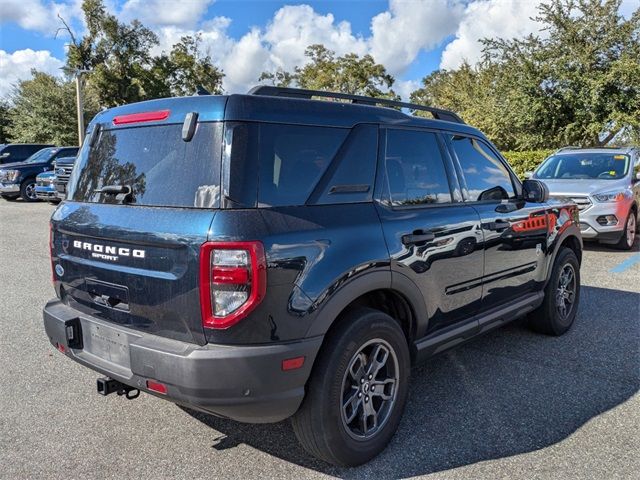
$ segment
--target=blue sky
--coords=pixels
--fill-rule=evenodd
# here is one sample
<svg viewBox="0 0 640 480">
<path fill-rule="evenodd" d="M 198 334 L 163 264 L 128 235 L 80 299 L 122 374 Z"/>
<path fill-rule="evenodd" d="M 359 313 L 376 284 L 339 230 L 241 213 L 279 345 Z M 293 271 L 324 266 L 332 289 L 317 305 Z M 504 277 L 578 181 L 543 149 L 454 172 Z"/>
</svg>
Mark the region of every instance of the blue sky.
<svg viewBox="0 0 640 480">
<path fill-rule="evenodd" d="M 394 89 L 406 98 L 425 75 L 438 68 L 456 68 L 465 59 L 474 62 L 481 54 L 478 39 L 486 37 L 509 38 L 539 32 L 539 25 L 533 20 L 539 0 L 334 0 L 312 1 L 250 0 L 104 0 L 108 10 L 125 22 L 137 18 L 157 33 L 160 41 L 157 51 L 168 50 L 182 35 L 198 33 L 203 37 L 203 47 L 225 72 L 224 88 L 230 92 L 241 92 L 255 84 L 261 71 L 283 68 L 289 70 L 305 62 L 304 49 L 311 43 L 323 43 L 339 54 L 349 53 L 370 54 L 397 79 Z M 80 7 L 82 0 L 0 0 L 0 96 L 6 95 L 16 81 L 29 77 L 32 67 L 57 74 L 65 56 L 65 44 L 70 40 L 64 34 L 54 35 L 60 25 L 57 14 L 68 20 L 77 34 L 81 35 L 84 29 Z M 621 11 L 625 16 L 640 6 L 640 0 L 624 0 Z"/>
</svg>

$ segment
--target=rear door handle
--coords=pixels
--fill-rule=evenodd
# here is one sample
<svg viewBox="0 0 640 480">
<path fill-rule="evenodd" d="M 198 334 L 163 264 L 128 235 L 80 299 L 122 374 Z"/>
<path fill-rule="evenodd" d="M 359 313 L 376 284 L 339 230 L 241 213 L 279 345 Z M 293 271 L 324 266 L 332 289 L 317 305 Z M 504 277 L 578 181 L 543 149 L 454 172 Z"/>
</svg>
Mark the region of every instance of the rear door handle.
<svg viewBox="0 0 640 480">
<path fill-rule="evenodd" d="M 421 243 L 432 241 L 435 239 L 435 235 L 430 232 L 417 231 L 411 234 L 406 234 L 402 236 L 402 243 L 407 246 L 416 244 Z"/>
<path fill-rule="evenodd" d="M 494 222 L 489 222 L 485 224 L 485 228 L 492 231 L 504 230 L 510 227 L 510 223 L 506 221 L 503 221 L 499 220 Z"/>
</svg>

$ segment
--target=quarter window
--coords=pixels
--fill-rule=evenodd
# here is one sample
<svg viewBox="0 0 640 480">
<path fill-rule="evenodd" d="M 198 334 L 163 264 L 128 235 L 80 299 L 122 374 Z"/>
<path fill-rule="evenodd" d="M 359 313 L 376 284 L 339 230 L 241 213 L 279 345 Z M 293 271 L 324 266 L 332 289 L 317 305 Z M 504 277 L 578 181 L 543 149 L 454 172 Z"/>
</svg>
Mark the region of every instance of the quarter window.
<svg viewBox="0 0 640 480">
<path fill-rule="evenodd" d="M 450 140 L 463 172 L 467 188 L 467 196 L 469 201 L 499 201 L 516 197 L 508 168 L 491 152 L 485 143 L 474 138 L 458 135 L 451 135 Z"/>
<path fill-rule="evenodd" d="M 452 198 L 448 180 L 436 134 L 429 132 L 410 130 L 391 130 L 387 130 L 385 160 L 386 176 L 389 192 L 390 204 L 395 206 L 420 205 L 451 202 Z"/>
</svg>

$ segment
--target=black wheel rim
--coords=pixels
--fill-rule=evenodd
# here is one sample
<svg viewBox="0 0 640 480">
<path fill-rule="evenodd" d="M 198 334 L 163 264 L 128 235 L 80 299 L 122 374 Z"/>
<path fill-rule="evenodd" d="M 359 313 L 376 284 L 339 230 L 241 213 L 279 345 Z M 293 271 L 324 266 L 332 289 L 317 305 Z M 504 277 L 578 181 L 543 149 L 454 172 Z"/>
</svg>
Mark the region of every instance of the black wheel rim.
<svg viewBox="0 0 640 480">
<path fill-rule="evenodd" d="M 574 267 L 569 262 L 563 266 L 558 279 L 558 283 L 556 293 L 556 307 L 557 313 L 561 321 L 567 320 L 570 316 L 574 308 L 576 292 L 576 273 Z"/>
<path fill-rule="evenodd" d="M 383 428 L 390 416 L 395 404 L 399 378 L 399 366 L 396 354 L 392 347 L 385 341 L 381 339 L 374 339 L 365 343 L 351 359 L 343 378 L 342 391 L 340 402 L 342 423 L 347 432 L 352 437 L 360 440 L 372 438 Z"/>
</svg>

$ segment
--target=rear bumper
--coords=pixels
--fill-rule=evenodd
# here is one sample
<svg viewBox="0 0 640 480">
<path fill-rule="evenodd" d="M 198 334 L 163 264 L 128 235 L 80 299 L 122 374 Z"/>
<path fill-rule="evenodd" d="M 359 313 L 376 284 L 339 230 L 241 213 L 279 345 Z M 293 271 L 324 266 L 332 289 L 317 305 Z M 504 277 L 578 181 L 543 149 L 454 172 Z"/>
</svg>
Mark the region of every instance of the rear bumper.
<svg viewBox="0 0 640 480">
<path fill-rule="evenodd" d="M 294 414 L 303 400 L 305 384 L 322 341 L 321 337 L 284 344 L 249 346 L 210 345 L 199 346 L 125 328 L 81 313 L 55 299 L 46 304 L 43 313 L 45 330 L 53 346 L 64 346 L 64 354 L 77 362 L 123 383 L 179 404 L 238 421 L 254 423 L 267 423 L 280 421 Z M 119 351 L 113 354 L 121 359 L 117 362 L 112 362 L 108 353 L 96 354 L 87 347 L 96 328 L 112 338 L 117 338 L 119 345 L 110 348 L 128 350 L 124 355 L 129 359 L 123 362 Z M 80 322 L 85 349 L 69 348 L 64 323 L 74 318 Z M 305 355 L 304 365 L 297 370 L 281 371 L 282 360 Z M 145 382 L 150 379 L 167 385 L 167 395 L 149 392 Z"/>
<path fill-rule="evenodd" d="M 0 183 L 0 193 L 5 194 L 15 193 L 19 193 L 20 191 L 20 185 L 16 184 Z"/>
</svg>

